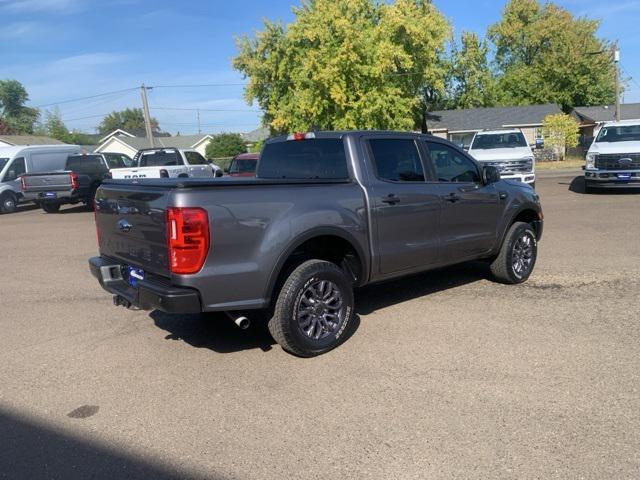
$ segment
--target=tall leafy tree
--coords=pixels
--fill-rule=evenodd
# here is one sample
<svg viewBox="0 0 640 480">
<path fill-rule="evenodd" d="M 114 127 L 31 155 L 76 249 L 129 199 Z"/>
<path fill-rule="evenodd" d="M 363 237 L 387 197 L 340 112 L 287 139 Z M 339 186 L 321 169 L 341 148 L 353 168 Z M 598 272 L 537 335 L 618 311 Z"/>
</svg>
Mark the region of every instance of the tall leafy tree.
<svg viewBox="0 0 640 480">
<path fill-rule="evenodd" d="M 378 0 L 307 0 L 294 10 L 295 21 L 286 28 L 282 24 L 266 21 L 264 29 L 253 38 L 243 37 L 238 40 L 239 53 L 232 64 L 250 80 L 244 94 L 248 102 L 257 101 L 265 113 L 264 120 L 275 131 L 305 130 L 314 127 L 324 129 L 376 128 L 381 129 L 410 129 L 420 124 L 427 92 L 436 93 L 444 91 L 445 69 L 441 59 L 449 29 L 447 21 L 429 0 L 399 0 L 389 3 Z"/>
<path fill-rule="evenodd" d="M 608 104 L 614 101 L 615 97 L 613 57 L 609 54 L 610 44 L 595 35 L 600 22 L 582 17 L 575 18 L 566 10 L 550 2 L 542 4 L 537 0 L 511 0 L 506 4 L 501 20 L 489 28 L 488 36 L 495 46 L 495 61 L 500 73 L 498 92 L 503 94 L 499 101 L 504 104 L 533 104 L 555 102 L 567 109 L 580 105 Z"/>
<path fill-rule="evenodd" d="M 106 134 L 118 129 L 129 130 L 145 130 L 145 124 L 143 110 L 139 108 L 128 108 L 121 111 L 113 111 L 103 119 L 98 128 L 99 133 Z M 155 118 L 151 118 L 152 130 L 155 132 L 159 132 L 159 123 Z"/>
<path fill-rule="evenodd" d="M 16 80 L 0 80 L 0 122 L 4 131 L 16 134 L 33 133 L 35 123 L 38 119 L 39 113 L 37 109 L 27 107 L 25 103 L 29 100 L 29 96 L 23 85 Z"/>
<path fill-rule="evenodd" d="M 464 108 L 487 107 L 495 105 L 495 86 L 496 80 L 489 65 L 488 54 L 489 49 L 486 41 L 482 40 L 473 32 L 463 32 L 461 36 L 460 45 L 454 45 L 451 54 L 451 76 L 449 80 L 451 84 L 451 103 L 454 108 Z"/>
<path fill-rule="evenodd" d="M 568 148 L 574 147 L 578 145 L 579 131 L 579 123 L 572 116 L 564 114 L 555 114 L 545 117 L 543 125 L 543 132 L 546 144 L 554 148 L 558 154 L 561 160 L 564 160 Z"/>
</svg>

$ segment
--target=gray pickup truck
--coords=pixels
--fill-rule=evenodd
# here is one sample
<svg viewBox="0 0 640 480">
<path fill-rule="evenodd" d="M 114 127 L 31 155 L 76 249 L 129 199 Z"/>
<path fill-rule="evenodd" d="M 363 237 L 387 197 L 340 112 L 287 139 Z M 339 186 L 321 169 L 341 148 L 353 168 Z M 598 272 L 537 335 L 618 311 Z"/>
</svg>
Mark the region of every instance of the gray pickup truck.
<svg viewBox="0 0 640 480">
<path fill-rule="evenodd" d="M 268 140 L 261 154 L 256 178 L 186 179 L 106 181 L 96 194 L 96 218 L 100 255 L 89 260 L 91 271 L 104 289 L 113 294 L 115 305 L 179 313 L 223 311 L 240 321 L 259 309 L 267 312 L 269 331 L 284 349 L 299 356 L 315 356 L 338 346 L 355 318 L 353 288 L 471 260 L 486 259 L 496 280 L 510 284 L 525 282 L 533 271 L 544 220 L 538 195 L 526 184 L 501 179 L 496 167 L 482 167 L 465 152 L 447 141 L 427 135 L 391 132 L 355 131 L 298 134 Z"/>
</svg>

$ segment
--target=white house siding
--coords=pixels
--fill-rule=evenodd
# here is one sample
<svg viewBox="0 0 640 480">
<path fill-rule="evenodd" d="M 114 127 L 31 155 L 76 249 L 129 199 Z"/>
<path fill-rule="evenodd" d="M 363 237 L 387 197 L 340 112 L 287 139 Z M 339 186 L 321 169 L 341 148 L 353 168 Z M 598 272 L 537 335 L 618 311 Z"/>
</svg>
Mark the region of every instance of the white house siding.
<svg viewBox="0 0 640 480">
<path fill-rule="evenodd" d="M 118 141 L 117 137 L 112 137 L 97 148 L 95 152 L 102 153 L 115 153 L 124 154 L 132 158 L 137 152 L 137 150 L 124 143 L 125 142 Z"/>
</svg>

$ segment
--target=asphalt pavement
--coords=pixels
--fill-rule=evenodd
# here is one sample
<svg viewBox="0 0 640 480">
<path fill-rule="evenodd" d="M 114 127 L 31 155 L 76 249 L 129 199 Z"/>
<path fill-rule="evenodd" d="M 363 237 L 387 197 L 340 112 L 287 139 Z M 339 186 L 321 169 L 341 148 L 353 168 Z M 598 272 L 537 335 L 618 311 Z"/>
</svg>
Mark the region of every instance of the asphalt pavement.
<svg viewBox="0 0 640 480">
<path fill-rule="evenodd" d="M 284 353 L 258 323 L 245 332 L 236 328 L 224 315 L 174 316 L 116 308 L 89 273 L 86 260 L 97 252 L 93 215 L 79 207 L 64 207 L 60 214 L 47 214 L 30 207 L 0 218 L 0 478 L 92 478 L 347 479 L 554 478 L 624 479 L 640 477 L 640 194 L 583 195 L 576 172 L 561 172 L 538 179 L 546 220 L 537 269 L 528 283 L 517 287 L 493 284 L 483 263 L 472 263 L 366 288 L 357 293 L 358 328 L 344 345 L 324 356 L 305 360 Z"/>
</svg>

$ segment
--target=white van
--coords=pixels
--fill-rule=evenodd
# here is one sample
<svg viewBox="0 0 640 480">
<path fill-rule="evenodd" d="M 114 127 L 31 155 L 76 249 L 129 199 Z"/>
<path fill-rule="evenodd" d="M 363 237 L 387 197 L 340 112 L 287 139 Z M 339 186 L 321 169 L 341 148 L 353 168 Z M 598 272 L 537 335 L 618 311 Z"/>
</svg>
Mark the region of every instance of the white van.
<svg viewBox="0 0 640 480">
<path fill-rule="evenodd" d="M 37 146 L 22 146 L 0 147 L 0 213 L 10 213 L 16 210 L 17 204 L 34 200 L 35 193 L 26 197 L 22 194 L 20 186 L 20 177 L 26 173 L 32 173 L 47 172 L 64 169 L 67 157 L 81 152 L 81 147 L 74 145 L 41 145 Z"/>
</svg>

